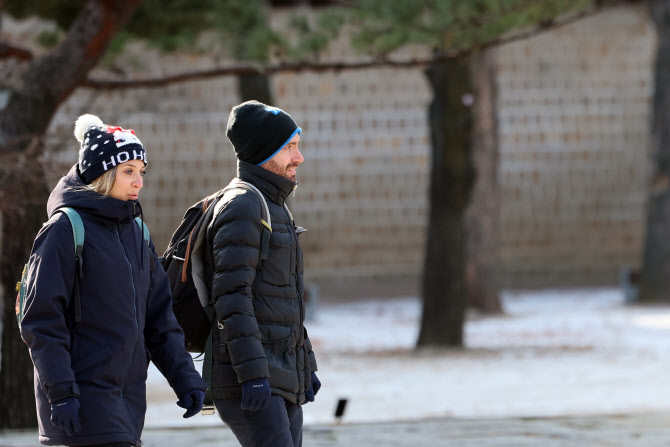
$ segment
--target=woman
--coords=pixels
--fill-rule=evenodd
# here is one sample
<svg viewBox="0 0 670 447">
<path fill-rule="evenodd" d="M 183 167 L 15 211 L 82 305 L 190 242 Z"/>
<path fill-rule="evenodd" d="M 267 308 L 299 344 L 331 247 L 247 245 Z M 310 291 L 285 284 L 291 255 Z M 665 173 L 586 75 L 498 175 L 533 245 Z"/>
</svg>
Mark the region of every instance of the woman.
<svg viewBox="0 0 670 447">
<path fill-rule="evenodd" d="M 94 115 L 83 115 L 76 122 L 75 135 L 81 144 L 78 162 L 53 190 L 47 204 L 49 219 L 36 238 L 29 262 L 25 313 L 21 322 L 21 335 L 29 347 L 35 370 L 35 389 L 41 444 L 66 445 L 126 446 L 139 444 L 146 410 L 146 383 L 148 362 L 152 359 L 179 397 L 178 405 L 188 410 L 183 417 L 190 417 L 201 410 L 207 385 L 195 369 L 190 355 L 185 351 L 183 334 L 172 312 L 168 279 L 158 260 L 152 243 L 145 241 L 141 224 L 135 218 L 142 215 L 138 199 L 147 162 L 146 152 L 133 131 L 105 125 Z M 65 207 L 73 208 L 82 218 L 85 237 L 81 254 L 81 273 L 76 281 L 73 228 L 67 216 L 58 210 Z"/>
</svg>

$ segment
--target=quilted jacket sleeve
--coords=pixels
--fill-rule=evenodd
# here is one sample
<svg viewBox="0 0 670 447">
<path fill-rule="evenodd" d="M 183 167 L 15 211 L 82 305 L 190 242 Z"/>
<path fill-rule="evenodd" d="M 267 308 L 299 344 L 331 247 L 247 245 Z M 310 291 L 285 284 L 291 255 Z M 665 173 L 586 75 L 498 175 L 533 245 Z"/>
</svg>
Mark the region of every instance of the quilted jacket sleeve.
<svg viewBox="0 0 670 447">
<path fill-rule="evenodd" d="M 222 336 L 230 356 L 232 366 L 240 383 L 254 378 L 269 377 L 268 363 L 261 342 L 261 336 L 255 314 L 251 289 L 255 278 L 257 265 L 259 261 L 262 226 L 261 221 L 261 203 L 250 191 L 236 191 L 227 192 L 222 199 L 221 206 L 210 229 L 211 235 L 214 266 L 212 289 L 217 319 L 224 327 Z"/>
</svg>

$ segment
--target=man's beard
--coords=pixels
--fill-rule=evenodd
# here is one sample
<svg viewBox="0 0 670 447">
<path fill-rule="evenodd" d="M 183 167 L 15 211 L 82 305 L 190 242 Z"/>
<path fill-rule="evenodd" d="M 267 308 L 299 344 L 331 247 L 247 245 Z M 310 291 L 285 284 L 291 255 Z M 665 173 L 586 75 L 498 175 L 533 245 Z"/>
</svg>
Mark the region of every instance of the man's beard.
<svg viewBox="0 0 670 447">
<path fill-rule="evenodd" d="M 264 165 L 265 169 L 273 173 L 278 175 L 291 181 L 296 181 L 296 177 L 295 174 L 289 174 L 288 170 L 297 168 L 298 164 L 293 164 L 283 167 L 278 164 L 273 160 L 271 159 Z"/>
</svg>

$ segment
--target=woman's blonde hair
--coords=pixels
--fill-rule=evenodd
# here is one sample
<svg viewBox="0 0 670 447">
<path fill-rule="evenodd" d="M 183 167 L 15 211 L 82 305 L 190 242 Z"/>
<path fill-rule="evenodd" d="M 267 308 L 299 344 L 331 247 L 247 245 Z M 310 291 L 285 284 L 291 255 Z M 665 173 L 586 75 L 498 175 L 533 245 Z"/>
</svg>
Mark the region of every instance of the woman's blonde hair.
<svg viewBox="0 0 670 447">
<path fill-rule="evenodd" d="M 88 186 L 88 190 L 89 189 L 105 196 L 109 196 L 111 192 L 115 182 L 116 175 L 116 171 L 117 167 L 114 167 L 97 178 Z"/>
</svg>

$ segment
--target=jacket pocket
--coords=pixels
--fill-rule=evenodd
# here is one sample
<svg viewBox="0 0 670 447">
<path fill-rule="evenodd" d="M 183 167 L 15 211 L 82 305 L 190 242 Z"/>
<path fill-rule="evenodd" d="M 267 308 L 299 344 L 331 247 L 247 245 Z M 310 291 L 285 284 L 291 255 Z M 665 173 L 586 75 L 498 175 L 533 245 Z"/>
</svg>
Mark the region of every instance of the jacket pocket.
<svg viewBox="0 0 670 447">
<path fill-rule="evenodd" d="M 96 346 L 94 349 L 83 355 L 79 355 L 72 360 L 72 367 L 78 381 L 91 377 L 97 368 L 95 367 L 102 364 L 114 355 L 114 353 L 110 347 L 106 345 Z"/>
<path fill-rule="evenodd" d="M 292 332 L 292 325 L 262 323 L 259 324 L 259 329 L 261 333 L 261 340 L 263 344 L 271 344 L 284 342 L 290 339 Z"/>
<path fill-rule="evenodd" d="M 285 232 L 273 231 L 270 238 L 270 243 L 268 257 L 262 265 L 261 276 L 264 282 L 274 285 L 281 286 L 289 285 L 291 277 L 291 251 L 292 238 L 290 233 Z"/>
<path fill-rule="evenodd" d="M 294 330 L 292 325 L 276 324 L 266 324 L 260 323 L 259 327 L 261 334 L 262 342 L 270 374 L 270 383 L 271 387 L 279 388 L 290 393 L 299 393 L 301 379 L 299 377 L 294 336 Z"/>
<path fill-rule="evenodd" d="M 227 346 L 224 340 L 223 333 L 223 329 L 219 329 L 215 324 L 212 330 L 212 346 L 213 350 L 212 354 L 212 358 L 218 362 L 223 364 L 230 365 L 231 361 Z"/>
</svg>

